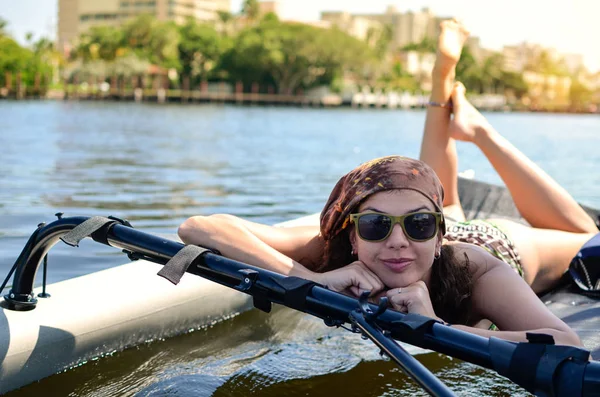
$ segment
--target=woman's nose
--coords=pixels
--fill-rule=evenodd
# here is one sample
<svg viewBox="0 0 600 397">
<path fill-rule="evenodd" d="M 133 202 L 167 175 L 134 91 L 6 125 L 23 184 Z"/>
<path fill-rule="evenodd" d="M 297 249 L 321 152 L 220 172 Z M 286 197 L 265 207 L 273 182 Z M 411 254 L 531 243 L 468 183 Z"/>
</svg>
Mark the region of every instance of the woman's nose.
<svg viewBox="0 0 600 397">
<path fill-rule="evenodd" d="M 396 248 L 405 247 L 409 245 L 409 240 L 405 234 L 403 229 L 400 224 L 395 224 L 390 235 L 386 241 L 386 245 L 391 248 Z"/>
</svg>

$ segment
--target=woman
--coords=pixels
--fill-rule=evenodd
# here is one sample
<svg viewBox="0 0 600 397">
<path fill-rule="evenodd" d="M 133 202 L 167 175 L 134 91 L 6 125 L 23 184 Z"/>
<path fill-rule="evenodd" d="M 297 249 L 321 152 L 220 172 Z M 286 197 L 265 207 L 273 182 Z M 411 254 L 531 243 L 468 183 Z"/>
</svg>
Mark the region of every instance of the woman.
<svg viewBox="0 0 600 397">
<path fill-rule="evenodd" d="M 453 82 L 454 70 L 467 34 L 460 24 L 450 21 L 443 24 L 433 76 L 433 91 L 427 117 L 420 161 L 397 156 L 386 157 L 363 164 L 340 179 L 321 214 L 321 227 L 277 228 L 250 222 L 228 215 L 190 218 L 180 226 L 179 235 L 185 243 L 212 247 L 228 257 L 284 274 L 303 277 L 356 296 L 367 289 L 375 298 L 386 294 L 395 310 L 424 315 L 451 323 L 455 327 L 487 337 L 494 336 L 515 341 L 526 341 L 526 331 L 553 335 L 557 344 L 581 345 L 577 335 L 563 322 L 551 313 L 535 294 L 553 285 L 565 271 L 571 258 L 595 230 L 594 224 L 570 196 L 544 173 L 498 135 L 464 97 L 464 89 Z M 456 155 L 454 139 L 470 140 L 480 146 L 507 184 L 521 213 L 534 228 L 497 220 L 504 233 L 489 223 L 481 223 L 475 236 L 465 232 L 464 217 L 457 194 Z M 443 214 L 456 222 L 444 240 L 447 225 Z M 450 120 L 449 103 L 452 96 L 454 119 Z M 497 325 L 500 331 L 490 331 L 488 320 Z M 553 254 L 546 253 L 548 245 L 553 247 Z M 523 279 L 515 270 L 523 270 Z"/>
</svg>

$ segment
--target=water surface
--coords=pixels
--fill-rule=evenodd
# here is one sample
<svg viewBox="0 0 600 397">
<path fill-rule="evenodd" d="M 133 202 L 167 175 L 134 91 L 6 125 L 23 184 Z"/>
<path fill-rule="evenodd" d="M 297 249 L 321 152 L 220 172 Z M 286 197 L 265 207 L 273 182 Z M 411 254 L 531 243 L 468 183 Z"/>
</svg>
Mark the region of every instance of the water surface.
<svg viewBox="0 0 600 397">
<path fill-rule="evenodd" d="M 135 227 L 152 233 L 173 235 L 181 222 L 192 215 L 224 212 L 271 224 L 320 211 L 337 178 L 361 162 L 393 153 L 417 158 L 425 115 L 423 111 L 283 108 L 78 102 L 4 102 L 0 103 L 0 149 L 0 276 L 6 274 L 37 223 L 53 221 L 56 211 L 71 215 L 112 215 L 129 219 Z M 50 388 L 64 395 L 235 395 L 332 395 L 419 395 L 420 391 L 392 364 L 381 359 L 372 345 L 342 331 L 326 329 L 319 321 L 282 310 L 270 317 L 254 311 L 209 329 L 127 350 L 24 388 L 14 395 L 32 395 Z M 600 141 L 600 118 L 596 115 L 570 115 L 497 113 L 487 115 L 494 126 L 583 203 L 600 208 L 600 157 L 597 153 Z M 48 282 L 55 282 L 125 263 L 128 259 L 117 250 L 86 241 L 77 250 L 59 243 L 50 253 Z M 519 390 L 500 377 L 470 365 L 435 354 L 418 356 L 461 395 L 514 394 Z M 498 184 L 502 182 L 475 146 L 462 143 L 458 146 L 461 170 L 474 169 L 477 179 Z"/>
</svg>

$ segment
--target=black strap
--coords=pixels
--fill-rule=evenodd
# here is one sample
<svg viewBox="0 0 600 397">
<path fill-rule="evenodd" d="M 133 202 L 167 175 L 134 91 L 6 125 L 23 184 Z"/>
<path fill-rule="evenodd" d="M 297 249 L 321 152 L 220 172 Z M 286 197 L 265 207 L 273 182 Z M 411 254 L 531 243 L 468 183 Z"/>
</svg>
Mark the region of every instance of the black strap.
<svg viewBox="0 0 600 397">
<path fill-rule="evenodd" d="M 504 359 L 494 347 L 496 338 L 490 338 L 490 350 L 496 371 L 524 388 L 531 393 L 538 395 L 554 395 L 555 379 L 559 368 L 564 362 L 572 360 L 586 362 L 589 358 L 589 351 L 570 346 L 560 346 L 554 345 L 554 340 L 551 335 L 527 333 L 528 343 L 518 343 L 512 355 L 508 367 L 503 364 Z M 574 373 L 570 376 L 579 377 L 584 375 Z"/>
<path fill-rule="evenodd" d="M 510 379 L 524 388 L 531 393 L 535 393 L 536 379 L 536 374 L 540 360 L 546 351 L 546 345 L 533 343 L 519 343 L 513 354 L 506 376 Z"/>
<path fill-rule="evenodd" d="M 302 278 L 290 276 L 279 280 L 275 279 L 271 280 L 285 289 L 284 298 L 284 304 L 287 306 L 297 310 L 305 312 L 306 308 L 306 298 L 310 293 L 313 287 L 320 284 Z"/>
<path fill-rule="evenodd" d="M 409 313 L 403 316 L 402 320 L 392 322 L 393 327 L 392 332 L 392 336 L 396 334 L 402 335 L 403 338 L 412 338 L 416 340 L 421 340 L 425 334 L 429 332 L 435 323 L 440 323 L 440 321 L 428 317 L 413 313 Z"/>
<path fill-rule="evenodd" d="M 514 380 L 530 392 L 534 393 L 536 389 L 536 385 L 537 373 L 540 369 L 540 361 L 547 351 L 547 347 L 555 344 L 553 336 L 548 334 L 536 333 L 526 333 L 526 337 L 529 343 L 520 343 L 512 356 L 508 370 L 508 378 Z"/>
<path fill-rule="evenodd" d="M 115 223 L 120 223 L 117 220 L 99 216 L 94 216 L 81 223 L 60 238 L 65 243 L 74 247 L 78 247 L 79 242 L 83 239 L 94 234 L 102 228 L 104 232 L 94 236 L 94 240 L 107 244 L 106 238 L 106 234 L 109 228 Z"/>
<path fill-rule="evenodd" d="M 193 245 L 187 245 L 179 251 L 171 258 L 157 274 L 162 277 L 168 280 L 175 285 L 179 283 L 183 275 L 194 261 L 200 256 L 207 252 L 214 252 L 209 249 Z"/>
<path fill-rule="evenodd" d="M 555 341 L 552 335 L 548 334 L 538 333 L 533 333 L 527 332 L 526 335 L 527 340 L 531 343 L 538 344 L 554 345 Z"/>
<path fill-rule="evenodd" d="M 590 352 L 575 347 L 547 345 L 545 353 L 542 357 L 538 365 L 536 373 L 536 380 L 535 395 L 542 395 L 550 396 L 559 395 L 566 395 L 579 396 L 583 395 L 582 391 L 584 380 L 585 367 L 581 366 L 573 366 L 566 375 L 561 378 L 559 383 L 557 377 L 557 371 L 565 362 L 570 361 L 585 363 L 589 360 Z M 568 394 L 556 393 L 556 387 L 567 390 Z"/>
</svg>

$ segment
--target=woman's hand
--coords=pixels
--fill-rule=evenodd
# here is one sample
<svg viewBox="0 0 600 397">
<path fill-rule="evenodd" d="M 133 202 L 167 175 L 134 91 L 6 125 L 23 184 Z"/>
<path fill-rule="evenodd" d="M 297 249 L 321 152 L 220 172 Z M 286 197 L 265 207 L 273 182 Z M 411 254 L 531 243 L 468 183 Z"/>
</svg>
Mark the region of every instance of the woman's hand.
<svg viewBox="0 0 600 397">
<path fill-rule="evenodd" d="M 370 291 L 372 296 L 383 290 L 384 286 L 383 282 L 360 261 L 356 261 L 342 268 L 331 271 L 325 273 L 319 274 L 315 281 L 327 286 L 331 290 L 338 292 L 348 293 L 358 298 L 364 291 Z"/>
<path fill-rule="evenodd" d="M 453 72 L 454 69 L 460 58 L 463 47 L 469 35 L 469 31 L 459 22 L 455 20 L 445 20 L 440 25 L 441 32 L 438 41 L 435 68 L 436 71 L 443 75 Z"/>
<path fill-rule="evenodd" d="M 426 285 L 423 281 L 418 281 L 408 286 L 401 288 L 394 288 L 387 291 L 386 295 L 393 309 L 405 313 L 414 313 L 440 320 L 439 319 L 433 309 L 428 289 Z"/>
</svg>

